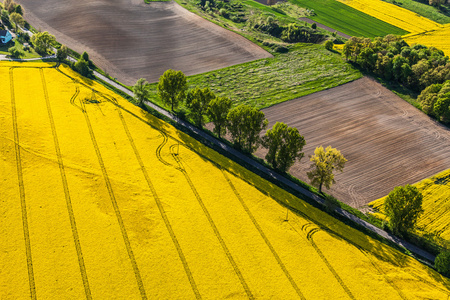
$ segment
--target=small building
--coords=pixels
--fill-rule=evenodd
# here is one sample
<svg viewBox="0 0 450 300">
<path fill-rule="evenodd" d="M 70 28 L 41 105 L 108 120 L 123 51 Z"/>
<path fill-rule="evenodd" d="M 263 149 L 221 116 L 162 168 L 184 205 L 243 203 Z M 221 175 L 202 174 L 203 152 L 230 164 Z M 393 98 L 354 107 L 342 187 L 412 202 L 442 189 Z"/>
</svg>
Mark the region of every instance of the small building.
<svg viewBox="0 0 450 300">
<path fill-rule="evenodd" d="M 11 33 L 7 30 L 0 30 L 0 42 L 4 44 L 8 43 L 12 38 L 12 37 Z"/>
</svg>

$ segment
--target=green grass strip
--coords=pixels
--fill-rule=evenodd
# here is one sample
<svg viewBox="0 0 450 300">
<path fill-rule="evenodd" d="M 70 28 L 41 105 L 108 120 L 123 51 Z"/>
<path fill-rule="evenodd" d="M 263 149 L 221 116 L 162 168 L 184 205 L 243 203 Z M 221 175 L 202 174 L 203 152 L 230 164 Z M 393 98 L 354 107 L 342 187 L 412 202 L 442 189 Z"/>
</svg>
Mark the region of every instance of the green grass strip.
<svg viewBox="0 0 450 300">
<path fill-rule="evenodd" d="M 362 77 L 361 73 L 343 60 L 339 54 L 326 50 L 323 45 L 299 44 L 296 48 L 285 54 L 277 54 L 273 58 L 263 59 L 188 77 L 188 83 L 191 88 L 195 86 L 204 87 L 209 87 L 216 95 L 229 97 L 235 106 L 242 103 L 261 109 L 282 102 L 327 89 L 355 80 Z M 152 94 L 151 101 L 161 105 L 161 101 L 156 92 L 156 84 L 151 84 Z"/>
</svg>

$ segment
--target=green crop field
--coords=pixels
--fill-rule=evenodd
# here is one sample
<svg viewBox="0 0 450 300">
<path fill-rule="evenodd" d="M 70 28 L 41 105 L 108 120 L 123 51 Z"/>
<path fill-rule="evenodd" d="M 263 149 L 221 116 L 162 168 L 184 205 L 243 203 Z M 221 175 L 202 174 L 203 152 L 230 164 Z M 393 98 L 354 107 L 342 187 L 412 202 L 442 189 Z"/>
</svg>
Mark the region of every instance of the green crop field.
<svg viewBox="0 0 450 300">
<path fill-rule="evenodd" d="M 259 109 L 319 91 L 331 88 L 362 77 L 361 73 L 345 62 L 339 54 L 326 50 L 323 45 L 302 44 L 285 54 L 276 54 L 273 58 L 263 59 L 189 77 L 188 82 L 191 88 L 195 86 L 208 87 L 218 95 L 228 97 L 233 100 L 234 106 L 243 103 L 248 104 Z M 156 84 L 152 84 L 152 94 L 151 101 L 161 105 L 160 99 L 156 92 Z"/>
<path fill-rule="evenodd" d="M 294 3 L 301 7 L 313 9 L 316 14 L 317 15 L 309 17 L 315 21 L 352 36 L 359 36 L 372 38 L 378 36 L 384 36 L 388 34 L 404 35 L 408 32 L 363 13 L 344 4 L 334 0 L 317 0 L 313 1 L 305 0 L 290 0 L 290 2 Z"/>
</svg>

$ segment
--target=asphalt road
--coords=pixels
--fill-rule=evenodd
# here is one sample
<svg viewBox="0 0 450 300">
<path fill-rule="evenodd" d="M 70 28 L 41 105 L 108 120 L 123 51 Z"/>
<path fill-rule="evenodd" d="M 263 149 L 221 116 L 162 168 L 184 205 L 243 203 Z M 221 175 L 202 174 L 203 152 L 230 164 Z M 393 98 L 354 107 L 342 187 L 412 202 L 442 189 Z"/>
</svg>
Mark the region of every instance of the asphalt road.
<svg viewBox="0 0 450 300">
<path fill-rule="evenodd" d="M 264 166 L 258 162 L 249 158 L 240 152 L 194 126 L 190 123 L 178 118 L 177 116 L 146 100 L 145 104 L 184 127 L 195 134 L 207 140 L 211 143 L 230 153 L 237 158 L 244 161 L 255 168 L 296 191 L 306 196 L 323 205 L 325 205 L 325 199 L 311 192 Z M 422 249 L 387 232 L 367 222 L 340 208 L 335 208 L 335 212 L 344 217 L 375 233 L 384 238 L 395 243 L 400 246 L 405 248 L 411 252 L 431 262 L 434 262 L 435 256 Z M 134 96 L 132 91 L 118 84 L 97 72 L 94 71 L 94 75 L 132 97 Z"/>
</svg>

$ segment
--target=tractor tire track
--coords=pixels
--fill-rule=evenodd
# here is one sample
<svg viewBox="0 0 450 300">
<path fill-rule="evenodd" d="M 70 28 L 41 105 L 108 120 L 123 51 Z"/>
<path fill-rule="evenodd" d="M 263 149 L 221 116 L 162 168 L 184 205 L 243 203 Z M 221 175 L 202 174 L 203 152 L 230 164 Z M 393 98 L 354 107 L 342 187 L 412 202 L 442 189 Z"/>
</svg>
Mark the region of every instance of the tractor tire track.
<svg viewBox="0 0 450 300">
<path fill-rule="evenodd" d="M 210 225 L 213 230 L 215 235 L 222 247 L 228 259 L 240 281 L 249 299 L 255 299 L 249 288 L 243 276 L 225 243 L 216 226 L 204 203 L 194 185 L 190 177 L 185 170 L 177 154 L 173 153 L 173 148 L 177 145 L 172 145 L 170 148 L 173 157 L 177 163 L 179 167 L 174 167 L 178 170 L 183 174 L 202 209 L 204 213 L 207 218 Z"/>
<path fill-rule="evenodd" d="M 395 289 L 398 294 L 402 299 L 407 300 L 407 298 L 402 292 L 395 284 L 395 283 L 388 278 L 386 274 L 377 263 L 373 261 L 373 260 L 370 256 L 365 250 L 360 247 L 358 247 L 361 252 L 365 256 L 366 256 L 375 269 L 382 275 L 385 281 Z"/>
<path fill-rule="evenodd" d="M 233 191 L 236 197 L 239 201 L 259 233 L 268 247 L 282 270 L 296 292 L 301 299 L 306 299 L 301 291 L 288 271 L 284 264 L 275 250 L 267 237 L 258 223 L 240 195 L 236 188 L 231 181 L 225 171 L 221 166 L 220 169 L 230 187 Z"/>
<path fill-rule="evenodd" d="M 102 172 L 109 195 L 118 221 L 121 232 L 127 251 L 130 260 L 135 276 L 137 283 L 142 299 L 147 299 L 147 297 L 139 269 L 136 262 L 135 258 L 122 217 L 116 200 L 114 192 L 111 185 L 109 177 L 107 173 L 106 168 L 103 161 L 100 150 L 95 137 L 92 126 L 83 101 L 80 100 L 81 108 L 87 124 L 93 146 L 95 150 Z"/>
<path fill-rule="evenodd" d="M 313 239 L 313 235 L 319 231 L 321 230 L 319 228 L 315 228 L 311 230 L 310 230 L 308 234 L 307 235 L 307 239 L 313 247 L 322 260 L 327 266 L 330 271 L 350 298 L 356 300 L 356 299 L 349 289 L 345 284 L 341 277 L 338 275 L 336 271 L 330 263 L 317 245 L 314 241 Z"/>
<path fill-rule="evenodd" d="M 172 227 L 162 204 L 159 197 L 142 160 L 138 150 L 135 144 L 125 120 L 122 113 L 120 108 L 115 107 L 118 113 L 124 129 L 137 160 L 140 166 L 142 172 L 147 182 L 149 188 L 154 198 L 158 208 L 161 215 L 175 247 L 177 251 L 193 291 L 197 299 L 201 299 L 201 296 L 199 292 L 196 284 L 189 267 L 186 259 L 176 236 Z M 164 145 L 167 141 L 167 136 L 163 134 L 165 142 Z M 109 101 L 116 101 L 115 99 L 111 99 L 105 98 Z"/>
<path fill-rule="evenodd" d="M 27 264 L 28 276 L 31 299 L 37 299 L 35 283 L 30 240 L 28 219 L 27 216 L 27 212 L 25 192 L 24 186 L 22 166 L 20 150 L 19 139 L 19 135 L 17 121 L 17 116 L 15 98 L 13 71 L 14 68 L 10 68 L 9 72 L 10 74 L 10 87 L 12 114 L 14 137 L 15 151 L 17 172 L 18 176 L 19 190 L 21 205 L 22 219 L 26 252 Z"/>
<path fill-rule="evenodd" d="M 361 251 L 366 256 L 365 250 L 359 245 L 340 234 L 330 229 L 320 222 L 316 220 L 314 220 L 310 217 L 304 213 L 296 209 L 289 206 L 289 207 L 278 199 L 274 198 L 280 204 L 287 207 L 299 215 L 304 219 L 311 223 L 308 223 L 302 226 L 302 230 L 306 231 L 309 226 L 318 226 L 320 231 L 322 230 L 332 235 L 336 236 L 352 245 Z M 395 283 L 388 279 L 383 271 L 372 261 L 370 257 L 369 258 L 371 263 L 378 271 L 383 276 L 385 280 L 392 288 L 396 290 L 396 291 L 402 299 L 406 300 L 406 298 L 399 288 L 395 284 Z M 300 235 L 296 229 L 290 224 L 291 227 Z M 313 228 L 310 232 L 314 230 Z M 377 255 L 374 253 L 375 257 Z"/>
<path fill-rule="evenodd" d="M 74 213 L 69 190 L 68 184 L 63 161 L 61 153 L 58 139 L 53 116 L 44 74 L 42 67 L 40 71 L 41 78 L 47 110 L 52 132 L 60 173 L 64 191 L 67 209 L 68 211 L 71 227 L 73 237 L 77 254 L 78 260 L 79 265 L 85 293 L 87 299 L 92 299 L 92 297 L 88 279 L 85 265 L 79 237 Z"/>
</svg>

